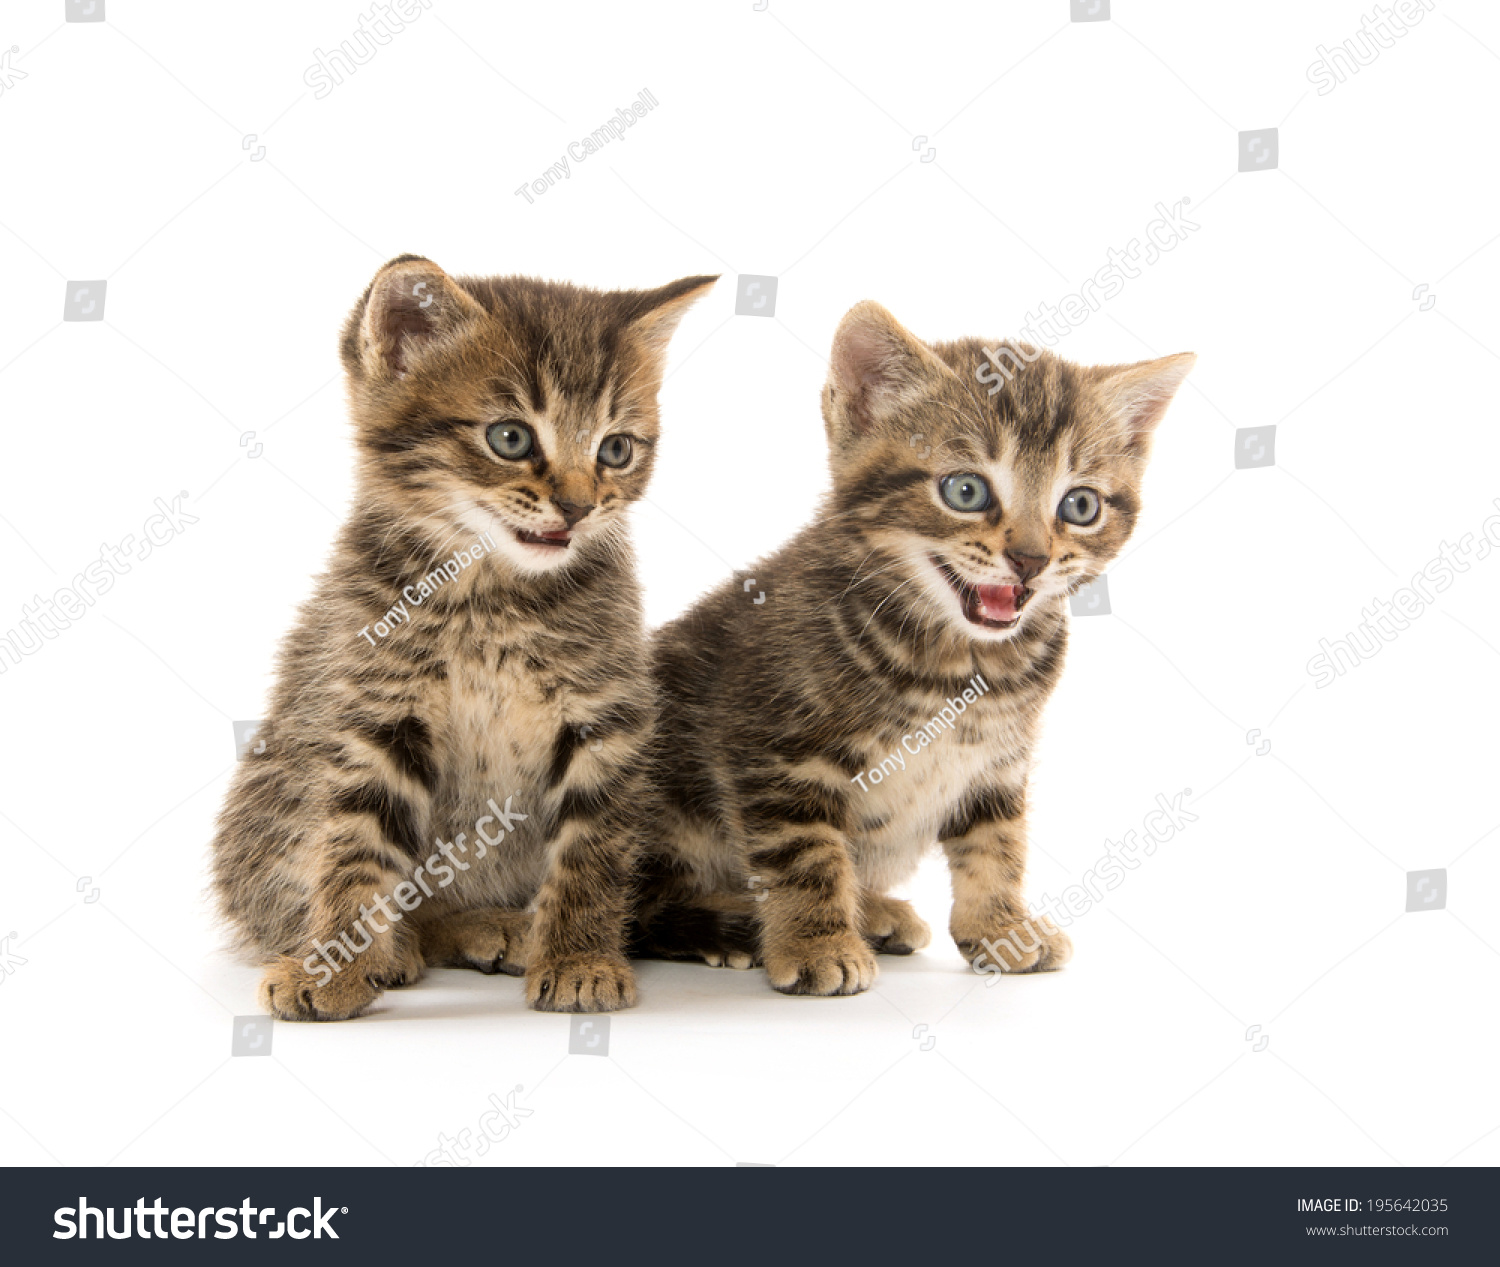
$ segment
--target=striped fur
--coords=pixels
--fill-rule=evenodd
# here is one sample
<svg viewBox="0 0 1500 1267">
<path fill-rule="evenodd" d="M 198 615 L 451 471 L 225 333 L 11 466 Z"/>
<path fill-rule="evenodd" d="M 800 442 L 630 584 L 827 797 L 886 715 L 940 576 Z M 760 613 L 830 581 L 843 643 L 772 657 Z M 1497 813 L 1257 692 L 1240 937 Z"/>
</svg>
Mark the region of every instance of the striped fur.
<svg viewBox="0 0 1500 1267">
<path fill-rule="evenodd" d="M 980 340 L 924 345 L 874 303 L 849 312 L 837 333 L 823 405 L 834 482 L 816 522 L 751 571 L 767 600 L 755 605 L 739 583 L 728 582 L 656 635 L 652 655 L 664 712 L 652 755 L 662 802 L 660 830 L 652 834 L 634 935 L 636 952 L 740 965 L 763 961 L 775 989 L 790 993 L 845 994 L 866 990 L 876 978 L 874 951 L 909 954 L 929 941 L 927 925 L 887 890 L 911 876 L 925 848 L 940 842 L 953 876 L 951 935 L 973 963 L 1023 924 L 1027 778 L 1043 708 L 1061 673 L 1067 638 L 1066 596 L 1097 576 L 1133 531 L 1152 431 L 1194 359 L 1190 354 L 1139 365 L 1085 368 L 1019 344 L 1007 344 L 1019 372 L 979 379 L 991 357 Z M 1021 567 L 1040 567 L 1013 628 L 982 627 L 940 564 L 969 585 L 1018 585 Z M 1059 967 L 1071 953 L 1065 934 L 1045 929 L 998 966 L 1015 972 Z M 950 474 L 981 474 L 994 489 L 995 504 L 978 513 L 957 513 L 940 496 L 939 480 Z M 1079 485 L 1098 490 L 1103 505 L 1097 522 L 1081 528 L 1059 518 L 1060 498 Z M 933 726 L 947 707 L 954 720 Z"/>
<path fill-rule="evenodd" d="M 232 781 L 213 847 L 214 882 L 223 914 L 266 967 L 261 1002 L 283 1020 L 342 1019 L 364 1011 L 387 986 L 412 983 L 430 963 L 526 975 L 527 1002 L 544 1011 L 606 1011 L 635 1001 L 621 940 L 636 853 L 643 756 L 656 715 L 625 510 L 645 489 L 659 432 L 656 405 L 667 338 L 684 311 L 715 279 L 692 277 L 651 292 L 601 293 L 522 278 L 453 278 L 421 257 L 403 256 L 383 267 L 351 314 L 341 341 L 359 457 L 356 497 L 329 564 L 282 649 L 270 714 Z M 486 438 L 489 425 L 515 420 L 533 429 L 536 448 L 521 460 L 502 459 Z M 631 436 L 631 460 L 616 470 L 598 459 L 602 440 Z M 562 534 L 570 538 L 528 544 L 520 534 Z M 470 562 L 433 571 L 460 550 Z"/>
</svg>

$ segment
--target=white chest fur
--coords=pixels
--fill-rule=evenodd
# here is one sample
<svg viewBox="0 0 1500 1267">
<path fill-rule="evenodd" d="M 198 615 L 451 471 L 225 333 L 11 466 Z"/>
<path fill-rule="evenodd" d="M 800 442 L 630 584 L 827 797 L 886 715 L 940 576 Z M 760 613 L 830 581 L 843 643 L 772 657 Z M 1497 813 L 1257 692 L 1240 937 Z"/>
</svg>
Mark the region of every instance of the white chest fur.
<svg viewBox="0 0 1500 1267">
<path fill-rule="evenodd" d="M 548 811 L 544 778 L 561 715 L 560 705 L 545 700 L 537 682 L 523 666 L 509 661 L 497 667 L 458 657 L 449 664 L 449 695 L 443 727 L 444 777 L 437 801 L 434 829 L 452 842 L 462 833 L 473 851 L 481 829 L 490 834 L 496 829 L 484 820 L 494 803 L 522 815 L 498 846 L 485 849 L 482 857 L 471 857 L 471 867 L 449 893 L 455 905 L 525 905 L 534 895 L 544 873 Z"/>
<path fill-rule="evenodd" d="M 926 850 L 936 843 L 940 828 L 974 791 L 1002 780 L 1013 786 L 1024 778 L 1025 755 L 1029 749 L 1030 725 L 1002 700 L 982 698 L 947 725 L 933 726 L 928 718 L 897 734 L 894 727 L 883 731 L 869 749 L 870 767 L 851 782 L 856 822 L 853 845 L 856 867 L 863 883 L 883 891 L 909 878 Z"/>
</svg>

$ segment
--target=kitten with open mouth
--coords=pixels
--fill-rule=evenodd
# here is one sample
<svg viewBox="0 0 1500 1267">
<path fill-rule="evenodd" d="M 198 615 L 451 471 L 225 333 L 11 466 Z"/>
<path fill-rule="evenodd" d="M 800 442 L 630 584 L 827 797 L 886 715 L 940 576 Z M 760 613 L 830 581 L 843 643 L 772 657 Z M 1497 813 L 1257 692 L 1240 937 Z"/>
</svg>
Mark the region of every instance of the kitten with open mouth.
<svg viewBox="0 0 1500 1267">
<path fill-rule="evenodd" d="M 1023 585 L 968 582 L 952 566 L 937 555 L 929 555 L 930 560 L 952 588 L 961 606 L 965 619 L 983 628 L 1006 630 L 1014 628 L 1019 621 L 1021 611 L 1036 592 Z"/>
<path fill-rule="evenodd" d="M 785 993 L 832 995 L 865 991 L 876 978 L 875 953 L 909 954 L 929 942 L 928 926 L 889 889 L 911 877 L 926 846 L 936 840 L 947 855 L 954 893 L 948 931 L 976 970 L 1031 973 L 1063 966 L 1072 950 L 1064 931 L 1032 921 L 1023 896 L 1027 783 L 1045 703 L 1061 675 L 1068 630 L 1067 598 L 1100 574 L 1133 532 L 1153 433 L 1195 359 L 1190 353 L 1132 365 L 1085 367 L 1017 342 L 922 342 L 874 302 L 848 312 L 836 335 L 822 404 L 833 483 L 817 521 L 749 573 L 777 601 L 750 608 L 732 581 L 658 632 L 652 647 L 664 712 L 653 754 L 663 801 L 651 838 L 634 939 L 638 952 L 767 969 L 771 986 Z"/>
</svg>

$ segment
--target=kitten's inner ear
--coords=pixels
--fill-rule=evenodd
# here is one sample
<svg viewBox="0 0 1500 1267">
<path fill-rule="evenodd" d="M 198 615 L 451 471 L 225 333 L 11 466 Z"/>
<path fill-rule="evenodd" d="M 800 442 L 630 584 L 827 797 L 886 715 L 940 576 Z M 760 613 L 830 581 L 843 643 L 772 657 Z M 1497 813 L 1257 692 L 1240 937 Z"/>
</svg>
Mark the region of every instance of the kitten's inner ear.
<svg viewBox="0 0 1500 1267">
<path fill-rule="evenodd" d="M 401 256 L 384 266 L 371 283 L 361 325 L 361 360 L 369 371 L 403 379 L 425 350 L 446 343 L 485 312 L 480 304 L 434 263 L 419 256 Z"/>
<path fill-rule="evenodd" d="M 646 352 L 655 369 L 659 370 L 665 359 L 667 345 L 687 310 L 717 282 L 719 275 L 701 275 L 683 278 L 650 291 L 633 293 L 627 303 L 626 318 L 631 332 Z"/>
<path fill-rule="evenodd" d="M 923 383 L 933 375 L 949 373 L 941 361 L 877 302 L 865 300 L 846 313 L 835 335 L 825 396 L 829 421 L 836 434 L 841 431 L 858 436 L 868 435 L 880 424 L 895 417 L 921 393 Z"/>
<path fill-rule="evenodd" d="M 1106 367 L 1100 385 L 1106 405 L 1120 430 L 1126 451 L 1144 457 L 1149 453 L 1151 438 L 1177 391 L 1196 362 L 1196 353 L 1184 353 L 1122 367 Z"/>
</svg>

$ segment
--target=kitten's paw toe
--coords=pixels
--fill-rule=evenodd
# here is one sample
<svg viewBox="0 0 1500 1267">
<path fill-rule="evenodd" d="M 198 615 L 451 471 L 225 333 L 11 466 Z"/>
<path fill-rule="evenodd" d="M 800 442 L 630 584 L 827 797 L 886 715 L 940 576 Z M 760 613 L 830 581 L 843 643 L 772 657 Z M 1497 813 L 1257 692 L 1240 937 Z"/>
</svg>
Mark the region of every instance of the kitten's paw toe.
<svg viewBox="0 0 1500 1267">
<path fill-rule="evenodd" d="M 741 970 L 748 969 L 756 965 L 756 960 L 752 953 L 714 949 L 699 952 L 704 963 L 712 967 L 724 967 Z"/>
<path fill-rule="evenodd" d="M 437 925 L 423 931 L 424 951 L 429 964 L 454 967 L 470 967 L 487 974 L 523 975 L 526 968 L 526 944 L 532 918 L 528 911 L 491 908 L 467 911 L 446 917 Z"/>
<path fill-rule="evenodd" d="M 324 967 L 317 975 L 309 973 L 300 961 L 287 957 L 276 961 L 267 970 L 259 987 L 259 1000 L 262 1007 L 276 1018 L 287 1021 L 332 1021 L 348 1019 L 360 1014 L 380 997 L 385 987 L 352 966 L 324 981 L 330 970 Z"/>
<path fill-rule="evenodd" d="M 597 956 L 578 956 L 546 961 L 527 970 L 527 1004 L 535 1010 L 553 1012 L 604 1012 L 634 1006 L 637 999 L 633 973 L 626 960 Z"/>
<path fill-rule="evenodd" d="M 862 917 L 862 933 L 866 941 L 877 954 L 909 955 L 931 943 L 931 927 L 918 916 L 909 902 L 899 899 L 881 897 L 877 902 L 867 904 Z"/>
<path fill-rule="evenodd" d="M 366 969 L 368 980 L 379 989 L 398 988 L 415 984 L 425 973 L 425 963 L 416 945 L 407 939 L 380 952 L 372 949 L 370 961 Z"/>
<path fill-rule="evenodd" d="M 1003 973 L 1028 973 L 1058 970 L 1072 958 L 1073 948 L 1069 936 L 1049 923 L 1044 925 L 1029 920 L 999 925 L 982 937 L 954 935 L 960 950 L 975 968 L 982 969 L 993 963 Z"/>
<path fill-rule="evenodd" d="M 781 993 L 826 996 L 858 994 L 871 988 L 878 974 L 874 953 L 859 936 L 851 933 L 847 937 L 799 943 L 776 953 L 766 952 L 766 962 L 771 985 Z"/>
</svg>

